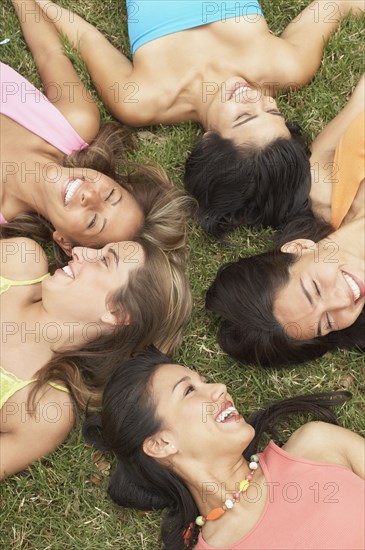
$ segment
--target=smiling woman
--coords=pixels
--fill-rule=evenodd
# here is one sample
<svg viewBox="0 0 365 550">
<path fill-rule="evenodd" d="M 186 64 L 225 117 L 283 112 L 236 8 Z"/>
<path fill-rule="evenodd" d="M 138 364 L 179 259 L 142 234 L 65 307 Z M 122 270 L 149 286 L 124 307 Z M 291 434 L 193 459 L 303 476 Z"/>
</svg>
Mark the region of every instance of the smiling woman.
<svg viewBox="0 0 365 550">
<path fill-rule="evenodd" d="M 136 240 L 108 244 L 100 250 L 83 247 L 72 248 L 69 264 L 49 275 L 45 254 L 37 243 L 29 239 L 1 239 L 1 274 L 0 283 L 2 312 L 1 323 L 2 343 L 0 353 L 0 478 L 19 471 L 35 460 L 49 453 L 64 439 L 74 423 L 77 408 L 84 409 L 88 406 L 99 406 L 103 389 L 107 379 L 120 362 L 139 352 L 152 342 L 169 352 L 179 344 L 185 324 L 190 314 L 191 304 L 190 290 L 183 270 L 158 247 L 141 238 Z M 46 412 L 52 410 L 51 416 Z"/>
<path fill-rule="evenodd" d="M 277 291 L 274 301 L 273 313 L 282 326 L 286 327 L 286 332 L 289 337 L 304 340 L 323 336 L 331 332 L 345 329 L 355 323 L 365 305 L 365 258 L 361 256 L 361 247 L 357 252 L 353 245 L 349 253 L 349 243 L 343 244 L 343 235 L 331 235 L 330 238 L 322 240 L 316 245 L 313 241 L 302 239 L 283 247 L 284 252 L 294 251 L 295 260 L 289 268 L 289 281 L 287 285 Z M 358 231 L 350 233 L 348 238 L 358 237 Z M 364 249 L 364 242 L 356 240 Z M 364 223 L 358 230 L 365 230 Z"/>
<path fill-rule="evenodd" d="M 48 0 L 43 5 L 59 32 L 67 36 L 84 60 L 103 102 L 115 117 L 133 126 L 157 124 L 173 124 L 190 120 L 201 123 L 206 133 L 194 147 L 186 162 L 185 187 L 199 203 L 199 220 L 204 230 L 217 237 L 240 225 L 281 225 L 291 217 L 308 210 L 308 197 L 310 184 L 309 161 L 299 131 L 278 112 L 274 98 L 280 90 L 297 89 L 308 83 L 320 66 L 324 44 L 338 27 L 341 19 L 351 12 L 358 17 L 364 10 L 364 4 L 356 0 L 339 0 L 329 3 L 313 1 L 277 36 L 269 29 L 259 2 L 247 0 L 206 2 L 201 0 L 180 0 L 175 2 L 162 0 L 135 0 L 126 2 L 132 61 L 113 45 L 93 26 L 74 13 Z M 134 101 L 129 101 L 131 82 L 135 94 Z"/>
<path fill-rule="evenodd" d="M 338 348 L 365 348 L 365 241 L 364 216 L 333 232 L 328 224 L 322 223 L 322 238 L 318 239 L 318 226 L 313 228 L 313 220 L 296 221 L 297 229 L 289 232 L 314 238 L 313 240 L 300 238 L 287 242 L 285 234 L 280 238 L 285 242 L 280 248 L 254 257 L 241 259 L 221 267 L 206 295 L 206 307 L 220 316 L 221 323 L 217 337 L 222 348 L 236 360 L 272 367 L 279 367 L 294 363 L 301 363 L 321 356 L 328 351 Z"/>
<path fill-rule="evenodd" d="M 326 126 L 313 143 L 312 166 L 318 166 L 318 173 L 313 179 L 311 192 L 313 208 L 322 218 L 306 216 L 296 218 L 285 227 L 277 241 L 277 248 L 266 253 L 222 266 L 207 293 L 205 306 L 222 318 L 218 339 L 223 349 L 237 360 L 268 366 L 280 366 L 314 359 L 333 349 L 359 347 L 365 350 L 365 162 L 365 119 L 364 108 L 365 78 L 361 78 L 347 104 L 338 116 Z M 329 165 L 331 169 L 330 178 L 328 172 Z"/>
<path fill-rule="evenodd" d="M 114 451 L 119 464 L 110 480 L 109 495 L 118 504 L 143 510 L 166 509 L 162 520 L 161 535 L 165 550 L 180 550 L 193 546 L 195 525 L 201 528 L 195 549 L 199 550 L 230 549 L 315 549 L 326 550 L 361 549 L 364 545 L 365 524 L 364 469 L 365 447 L 363 438 L 352 432 L 325 422 L 336 424 L 335 416 L 330 408 L 345 401 L 351 395 L 347 392 L 300 396 L 284 400 L 244 418 L 237 410 L 225 384 L 209 383 L 196 372 L 176 363 L 153 348 L 141 355 L 128 361 L 116 370 L 104 390 L 102 414 L 88 416 L 84 428 L 84 436 L 88 442 L 103 450 Z M 308 413 L 321 422 L 310 422 L 296 430 L 281 448 L 272 441 L 258 454 L 261 437 L 266 432 L 272 434 L 277 423 L 295 412 Z M 329 488 L 334 485 L 341 497 L 329 501 L 324 498 L 319 501 L 313 494 L 313 487 Z M 343 529 L 343 521 L 353 521 L 351 530 Z"/>
<path fill-rule="evenodd" d="M 127 161 L 127 153 L 133 146 L 132 131 L 111 121 L 100 126 L 100 114 L 89 92 L 83 85 L 69 60 L 64 54 L 58 33 L 36 2 L 13 1 L 26 40 L 35 60 L 46 92 L 46 96 L 10 67 L 1 64 L 1 96 L 0 100 L 2 175 L 1 202 L 1 223 L 8 226 L 2 231 L 3 237 L 22 234 L 47 241 L 53 239 L 69 255 L 73 245 L 102 246 L 108 242 L 126 240 L 141 236 L 160 246 L 164 251 L 185 254 L 185 221 L 192 201 L 175 189 L 163 169 L 156 165 L 139 166 Z M 23 154 L 19 159 L 19 146 Z"/>
</svg>

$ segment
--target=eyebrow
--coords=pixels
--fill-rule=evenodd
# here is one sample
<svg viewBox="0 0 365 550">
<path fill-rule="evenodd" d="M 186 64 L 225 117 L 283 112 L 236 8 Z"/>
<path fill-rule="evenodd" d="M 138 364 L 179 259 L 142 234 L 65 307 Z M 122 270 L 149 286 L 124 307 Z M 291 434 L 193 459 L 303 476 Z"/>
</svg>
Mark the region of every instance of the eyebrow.
<svg viewBox="0 0 365 550">
<path fill-rule="evenodd" d="M 107 218 L 104 218 L 103 224 L 99 232 L 97 233 L 99 234 L 103 232 L 101 231 L 103 231 L 105 227 L 107 222 Z M 120 195 L 119 199 L 117 199 L 113 204 L 112 202 L 112 206 L 116 206 L 122 199 L 122 195 Z"/>
<path fill-rule="evenodd" d="M 312 298 L 309 293 L 305 287 L 303 282 L 301 278 L 300 279 L 300 284 L 304 294 L 306 298 L 310 304 L 312 306 L 313 306 L 313 302 Z"/>
<path fill-rule="evenodd" d="M 300 280 L 300 284 L 304 294 L 306 298 L 313 308 L 313 300 L 309 293 L 305 287 L 303 282 L 301 278 Z M 317 332 L 316 337 L 321 336 L 322 336 L 321 324 L 321 320 L 320 318 L 317 327 Z"/>
<path fill-rule="evenodd" d="M 173 387 L 172 392 L 174 392 L 174 391 L 178 385 L 188 380 L 191 380 L 190 376 L 185 376 L 182 378 L 177 382 L 175 384 Z"/>
<path fill-rule="evenodd" d="M 238 123 L 233 126 L 234 128 L 240 126 L 249 122 L 254 119 L 258 118 L 258 115 L 254 115 Z"/>
<path fill-rule="evenodd" d="M 233 125 L 234 128 L 242 125 L 254 119 L 258 118 L 258 115 L 254 115 L 240 122 L 235 125 Z M 269 110 L 271 111 L 266 111 L 266 112 L 275 116 L 279 116 L 283 118 L 285 118 L 283 114 L 278 111 L 277 111 Z"/>
</svg>

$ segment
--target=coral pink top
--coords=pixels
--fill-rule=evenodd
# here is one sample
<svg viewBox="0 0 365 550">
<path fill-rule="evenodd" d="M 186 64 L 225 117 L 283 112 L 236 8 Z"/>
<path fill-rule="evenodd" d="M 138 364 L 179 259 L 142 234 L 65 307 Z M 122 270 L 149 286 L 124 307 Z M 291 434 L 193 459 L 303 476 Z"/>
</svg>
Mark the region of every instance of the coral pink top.
<svg viewBox="0 0 365 550">
<path fill-rule="evenodd" d="M 66 154 L 70 154 L 74 151 L 78 151 L 87 147 L 88 145 L 77 133 L 71 125 L 58 109 L 38 90 L 28 81 L 6 64 L 0 63 L 0 113 L 10 118 L 25 128 L 43 139 L 61 151 Z M 0 214 L 0 224 L 6 223 L 5 218 Z"/>
<path fill-rule="evenodd" d="M 254 528 L 240 540 L 224 548 L 228 550 L 295 550 L 365 550 L 365 481 L 343 465 L 327 464 L 301 458 L 292 455 L 270 442 L 263 453 L 258 454 L 268 488 L 268 495 L 264 511 Z M 217 548 L 205 543 L 201 532 L 195 550 L 217 550 Z"/>
</svg>

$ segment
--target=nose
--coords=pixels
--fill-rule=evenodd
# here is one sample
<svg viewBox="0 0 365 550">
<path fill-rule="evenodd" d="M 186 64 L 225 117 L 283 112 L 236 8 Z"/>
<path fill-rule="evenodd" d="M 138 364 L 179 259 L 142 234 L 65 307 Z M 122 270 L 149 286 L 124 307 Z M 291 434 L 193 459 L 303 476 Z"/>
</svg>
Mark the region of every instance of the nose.
<svg viewBox="0 0 365 550">
<path fill-rule="evenodd" d="M 264 107 L 273 109 L 277 108 L 277 103 L 275 99 L 272 96 L 268 95 L 263 95 L 263 103 Z"/>
<path fill-rule="evenodd" d="M 98 255 L 100 255 L 101 250 L 86 247 L 82 247 L 78 246 L 79 247 L 74 247 L 72 250 L 72 258 L 74 262 L 81 264 L 85 262 L 94 262 L 98 259 Z"/>
<path fill-rule="evenodd" d="M 84 183 L 84 187 L 81 192 L 80 201 L 81 205 L 84 207 L 90 206 L 93 207 L 97 206 L 100 201 L 100 199 L 99 195 L 93 186 L 90 185 L 86 187 Z"/>
<path fill-rule="evenodd" d="M 226 393 L 227 395 L 227 389 L 225 384 L 218 383 L 216 384 L 209 384 L 210 389 L 211 393 L 211 398 L 213 402 L 219 401 Z"/>
</svg>

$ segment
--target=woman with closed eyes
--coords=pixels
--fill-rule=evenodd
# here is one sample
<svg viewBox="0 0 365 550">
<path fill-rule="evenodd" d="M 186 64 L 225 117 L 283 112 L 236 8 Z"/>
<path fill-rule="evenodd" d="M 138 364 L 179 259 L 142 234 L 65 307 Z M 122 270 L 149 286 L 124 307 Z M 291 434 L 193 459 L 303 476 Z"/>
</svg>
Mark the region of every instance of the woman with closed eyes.
<svg viewBox="0 0 365 550">
<path fill-rule="evenodd" d="M 185 257 L 185 221 L 191 200 L 176 189 L 162 168 L 157 165 L 138 165 L 127 161 L 127 152 L 133 145 L 131 130 L 111 121 L 100 126 L 100 113 L 88 90 L 84 87 L 71 62 L 64 53 L 58 32 L 35 1 L 13 1 L 25 38 L 36 62 L 46 95 L 42 93 L 9 66 L 1 64 L 1 146 L 2 166 L 0 223 L 2 223 L 3 235 L 10 236 L 20 232 L 24 235 L 54 241 L 69 255 L 74 244 L 99 247 L 109 242 L 131 239 L 139 235 L 158 245 L 164 250 Z"/>
<path fill-rule="evenodd" d="M 320 134 L 314 142 L 311 160 L 313 177 L 311 191 L 312 208 L 319 218 L 304 217 L 295 219 L 283 229 L 275 250 L 222 266 L 207 293 L 206 306 L 222 318 L 218 338 L 223 349 L 238 360 L 256 363 L 266 366 L 277 366 L 309 360 L 322 355 L 327 351 L 337 348 L 365 347 L 365 146 L 365 119 L 364 108 L 365 80 L 363 76 L 343 110 Z"/>
<path fill-rule="evenodd" d="M 103 102 L 115 117 L 130 125 L 172 124 L 188 121 L 200 122 L 206 132 L 195 146 L 186 163 L 185 188 L 199 201 L 199 222 L 207 232 L 217 237 L 239 225 L 264 226 L 278 226 L 297 214 L 307 210 L 310 179 L 307 151 L 299 131 L 278 109 L 275 99 L 277 91 L 300 88 L 310 81 L 320 65 L 324 44 L 337 28 L 341 19 L 351 12 L 356 16 L 364 12 L 363 1 L 312 2 L 291 22 L 278 38 L 270 30 L 257 0 L 205 2 L 199 0 L 171 2 L 151 0 L 127 0 L 128 24 L 132 61 L 111 45 L 97 29 L 73 13 L 47 0 L 38 1 L 56 25 L 80 52 Z"/>
</svg>

